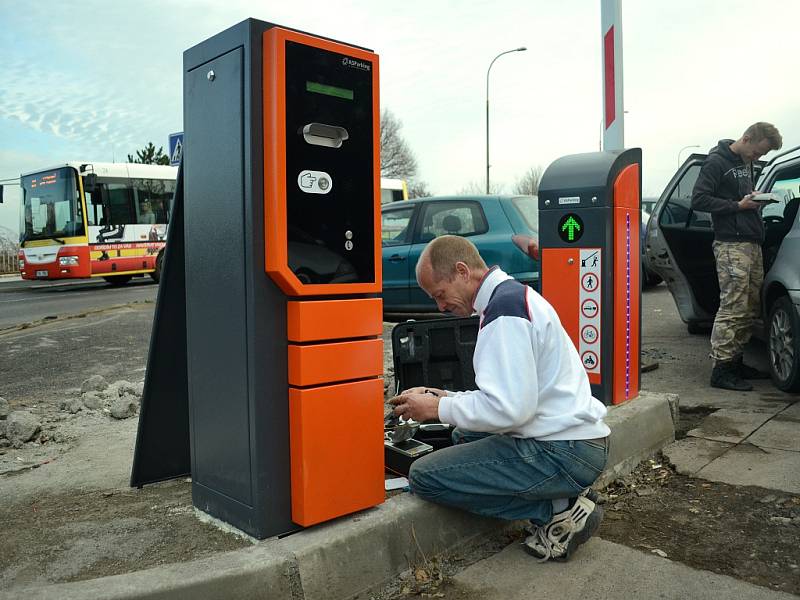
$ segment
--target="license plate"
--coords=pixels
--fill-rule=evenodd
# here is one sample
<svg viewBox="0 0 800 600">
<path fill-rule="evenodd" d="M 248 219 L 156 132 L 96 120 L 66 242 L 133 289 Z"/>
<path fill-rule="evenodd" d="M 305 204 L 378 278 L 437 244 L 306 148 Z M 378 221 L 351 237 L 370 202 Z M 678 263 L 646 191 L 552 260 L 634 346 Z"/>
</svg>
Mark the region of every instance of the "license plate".
<svg viewBox="0 0 800 600">
<path fill-rule="evenodd" d="M 36 277 L 48 277 L 48 271 L 46 270 L 37 270 L 36 273 Z"/>
</svg>

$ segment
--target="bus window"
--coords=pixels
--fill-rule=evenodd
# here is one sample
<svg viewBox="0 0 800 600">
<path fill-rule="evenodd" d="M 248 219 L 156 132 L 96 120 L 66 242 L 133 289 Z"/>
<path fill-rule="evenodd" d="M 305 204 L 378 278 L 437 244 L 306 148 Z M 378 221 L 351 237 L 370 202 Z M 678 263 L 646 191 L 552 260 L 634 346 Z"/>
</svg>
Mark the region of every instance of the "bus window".
<svg viewBox="0 0 800 600">
<path fill-rule="evenodd" d="M 102 224 L 107 225 L 123 225 L 137 222 L 133 210 L 133 200 L 130 187 L 128 185 L 119 183 L 107 183 L 108 193 L 108 220 Z"/>
<path fill-rule="evenodd" d="M 22 234 L 25 241 L 55 237 L 75 236 L 83 234 L 83 221 L 74 169 L 62 168 L 53 171 L 24 176 L 21 181 L 23 193 L 22 206 L 24 217 L 24 230 Z"/>
<path fill-rule="evenodd" d="M 167 180 L 143 179 L 135 179 L 133 183 L 136 195 L 137 203 L 138 223 L 147 224 L 163 224 L 168 223 L 172 197 L 175 190 L 175 182 Z"/>
<path fill-rule="evenodd" d="M 85 191 L 84 193 L 86 201 L 87 215 L 87 224 L 90 226 L 100 226 L 103 216 L 103 208 L 100 202 L 93 202 L 93 194 L 97 194 L 98 198 L 101 192 L 97 191 Z"/>
<path fill-rule="evenodd" d="M 404 200 L 402 190 L 397 190 L 381 189 L 381 204 L 384 204 L 397 201 Z"/>
</svg>

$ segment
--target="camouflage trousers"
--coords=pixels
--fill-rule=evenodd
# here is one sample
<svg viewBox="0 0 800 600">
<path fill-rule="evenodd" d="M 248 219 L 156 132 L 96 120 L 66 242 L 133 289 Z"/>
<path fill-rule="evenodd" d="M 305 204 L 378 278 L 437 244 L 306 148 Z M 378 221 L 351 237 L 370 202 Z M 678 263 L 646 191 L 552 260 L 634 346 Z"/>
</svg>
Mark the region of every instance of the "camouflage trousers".
<svg viewBox="0 0 800 600">
<path fill-rule="evenodd" d="M 750 242 L 722 242 L 714 241 L 713 246 L 720 291 L 720 305 L 715 319 L 711 337 L 711 357 L 715 362 L 728 361 L 742 354 L 744 348 L 750 338 L 752 323 L 758 318 L 760 310 L 760 292 L 764 277 L 761 245 Z"/>
</svg>

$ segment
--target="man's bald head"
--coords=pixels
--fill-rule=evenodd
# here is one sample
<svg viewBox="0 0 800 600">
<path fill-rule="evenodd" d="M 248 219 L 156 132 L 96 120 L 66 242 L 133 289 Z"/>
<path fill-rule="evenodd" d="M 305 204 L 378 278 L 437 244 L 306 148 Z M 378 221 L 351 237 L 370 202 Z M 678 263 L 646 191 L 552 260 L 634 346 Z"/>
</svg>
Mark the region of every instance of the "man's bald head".
<svg viewBox="0 0 800 600">
<path fill-rule="evenodd" d="M 488 268 L 475 247 L 469 240 L 456 236 L 441 236 L 430 242 L 423 251 L 418 261 L 416 269 L 417 280 L 421 288 L 435 301 L 440 311 L 447 312 L 463 317 L 472 314 L 475 295 Z"/>
<path fill-rule="evenodd" d="M 444 280 L 451 280 L 456 274 L 456 263 L 463 262 L 470 270 L 483 271 L 487 270 L 487 265 L 480 255 L 476 247 L 467 239 L 463 237 L 450 235 L 445 235 L 433 239 L 424 249 L 417 263 L 416 272 L 418 283 L 421 269 L 429 267 L 435 281 Z"/>
</svg>

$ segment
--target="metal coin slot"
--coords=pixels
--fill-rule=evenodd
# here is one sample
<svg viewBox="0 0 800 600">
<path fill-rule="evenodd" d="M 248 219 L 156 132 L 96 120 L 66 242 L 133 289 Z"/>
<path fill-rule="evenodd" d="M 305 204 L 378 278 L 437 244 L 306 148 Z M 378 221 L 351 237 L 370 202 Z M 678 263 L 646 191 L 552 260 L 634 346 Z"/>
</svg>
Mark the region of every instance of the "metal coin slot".
<svg viewBox="0 0 800 600">
<path fill-rule="evenodd" d="M 342 127 L 317 123 L 309 123 L 303 127 L 302 132 L 305 141 L 310 144 L 315 145 L 334 148 L 338 148 L 342 146 L 343 141 L 349 139 L 349 135 L 346 129 Z"/>
</svg>

